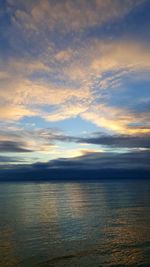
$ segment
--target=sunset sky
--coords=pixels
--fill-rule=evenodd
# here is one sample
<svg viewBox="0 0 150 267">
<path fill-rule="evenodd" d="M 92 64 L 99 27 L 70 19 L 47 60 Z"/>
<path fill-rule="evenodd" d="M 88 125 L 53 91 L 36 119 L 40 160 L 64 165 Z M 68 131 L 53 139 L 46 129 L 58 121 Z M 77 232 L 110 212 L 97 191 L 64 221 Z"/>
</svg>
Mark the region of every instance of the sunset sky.
<svg viewBox="0 0 150 267">
<path fill-rule="evenodd" d="M 22 166 L 31 165 L 43 168 L 43 166 L 62 168 L 69 166 L 99 168 L 121 168 L 130 169 L 135 168 L 150 169 L 149 163 L 150 159 L 150 0 L 144 0 L 27 0 L 0 0 L 0 134 L 1 168 L 9 168 L 13 166 Z"/>
</svg>

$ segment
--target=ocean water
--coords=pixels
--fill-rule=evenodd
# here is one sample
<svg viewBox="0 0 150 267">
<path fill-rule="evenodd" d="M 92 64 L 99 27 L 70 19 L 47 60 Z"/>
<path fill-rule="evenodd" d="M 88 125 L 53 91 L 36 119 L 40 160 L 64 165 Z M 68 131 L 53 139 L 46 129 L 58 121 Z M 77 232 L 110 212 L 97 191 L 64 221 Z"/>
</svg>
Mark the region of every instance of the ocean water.
<svg viewBox="0 0 150 267">
<path fill-rule="evenodd" d="M 111 181 L 107 182 L 84 182 L 32 183 L 0 183 L 0 267 L 43 267 L 47 266 L 60 267 L 100 267 L 111 266 L 115 267 L 136 266 L 150 266 L 150 181 Z"/>
</svg>

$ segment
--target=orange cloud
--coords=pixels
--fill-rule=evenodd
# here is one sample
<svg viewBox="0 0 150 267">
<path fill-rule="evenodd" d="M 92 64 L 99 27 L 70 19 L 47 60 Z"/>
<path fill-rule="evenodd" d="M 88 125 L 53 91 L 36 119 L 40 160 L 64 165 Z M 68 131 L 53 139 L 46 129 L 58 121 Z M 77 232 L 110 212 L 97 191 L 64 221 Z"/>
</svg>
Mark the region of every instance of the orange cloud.
<svg viewBox="0 0 150 267">
<path fill-rule="evenodd" d="M 14 105 L 8 104 L 10 105 L 5 104 L 7 105 L 1 105 L 0 108 L 0 119 L 3 120 L 18 120 L 23 117 L 26 116 L 32 116 L 36 115 L 36 113 L 28 108 L 27 108 L 23 105 Z"/>
<path fill-rule="evenodd" d="M 148 132 L 149 130 L 145 128 L 129 127 L 129 124 L 139 122 L 145 122 L 144 116 L 137 118 L 134 115 L 117 108 L 110 108 L 103 104 L 106 99 L 101 100 L 102 91 L 105 89 L 109 92 L 111 90 L 120 87 L 123 82 L 123 78 L 128 75 L 132 78 L 130 74 L 138 73 L 138 77 L 144 73 L 150 71 L 150 51 L 143 46 L 132 41 L 123 41 L 117 42 L 111 41 L 107 42 L 95 40 L 77 49 L 74 54 L 73 50 L 62 50 L 56 54 L 56 51 L 53 51 L 52 62 L 59 61 L 56 72 L 48 64 L 44 56 L 41 61 L 37 60 L 21 60 L 11 59 L 1 73 L 2 82 L 1 83 L 0 100 L 2 104 L 0 118 L 5 119 L 18 120 L 25 116 L 39 116 L 49 121 L 56 121 L 77 116 L 77 115 L 92 122 L 99 126 L 112 131 L 123 133 L 127 131 L 127 133 Z M 58 81 L 59 79 L 59 74 L 68 82 L 68 86 L 59 85 L 57 86 L 52 83 L 50 78 L 48 83 L 42 78 L 29 79 L 29 74 L 35 74 L 39 71 L 52 75 L 51 71 L 58 73 Z M 103 75 L 111 70 L 111 75 L 107 76 Z M 49 108 L 49 112 L 44 109 L 45 106 Z M 63 64 L 66 60 L 70 63 Z M 99 102 L 97 106 L 97 98 Z M 97 85 L 95 89 L 95 82 Z"/>
<path fill-rule="evenodd" d="M 102 128 L 107 129 L 105 130 L 116 132 L 122 134 L 132 134 L 145 133 L 149 133 L 150 131 L 147 127 L 130 127 L 131 122 L 132 123 L 137 123 L 147 121 L 147 117 L 142 116 L 138 118 L 135 115 L 131 114 L 124 110 L 120 108 L 113 107 L 109 107 L 105 105 L 101 104 L 103 105 L 99 105 L 89 108 L 86 112 L 82 113 L 81 117 L 84 119 L 88 120 L 93 123 Z"/>
</svg>

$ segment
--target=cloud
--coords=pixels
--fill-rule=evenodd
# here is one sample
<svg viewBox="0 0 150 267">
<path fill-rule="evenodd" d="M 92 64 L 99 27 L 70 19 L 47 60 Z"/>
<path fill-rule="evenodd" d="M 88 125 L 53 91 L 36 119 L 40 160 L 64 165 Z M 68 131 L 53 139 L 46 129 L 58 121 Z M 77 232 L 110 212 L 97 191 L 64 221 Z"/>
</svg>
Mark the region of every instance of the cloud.
<svg viewBox="0 0 150 267">
<path fill-rule="evenodd" d="M 55 59 L 59 62 L 64 62 L 68 61 L 73 57 L 74 53 L 74 51 L 73 50 L 69 48 L 69 49 L 62 50 L 57 53 L 56 52 Z"/>
<path fill-rule="evenodd" d="M 121 134 L 130 134 L 145 133 L 149 133 L 150 129 L 146 127 L 143 126 L 141 129 L 140 125 L 138 128 L 138 124 L 135 128 L 134 125 L 131 128 L 129 124 L 140 123 L 147 121 L 147 114 L 145 117 L 144 114 L 143 114 L 137 118 L 135 114 L 131 113 L 127 110 L 115 107 L 107 106 L 103 104 L 98 104 L 96 105 L 91 107 L 85 112 L 81 114 L 82 118 L 86 120 L 88 120 L 94 123 L 100 127 L 110 130 L 114 132 L 117 132 Z"/>
<path fill-rule="evenodd" d="M 64 157 L 68 159 L 87 154 L 90 154 L 94 152 L 102 152 L 103 156 L 107 155 L 107 151 L 117 152 L 121 154 L 126 151 L 134 152 L 145 151 L 150 149 L 150 138 L 149 134 L 127 135 L 115 135 L 100 133 L 95 133 L 88 135 L 77 136 L 67 135 L 62 131 L 58 129 L 52 128 L 37 129 L 35 128 L 29 130 L 28 128 L 12 127 L 2 125 L 4 126 L 1 131 L 0 140 L 0 147 L 1 153 L 9 153 L 7 152 L 15 153 L 22 152 L 20 153 L 30 152 L 29 158 L 33 163 L 39 157 L 41 157 L 43 161 L 47 160 L 50 158 L 57 158 L 64 154 Z M 85 144 L 89 145 L 87 149 L 84 145 Z"/>
<path fill-rule="evenodd" d="M 4 164 L 9 164 L 9 167 L 13 162 L 13 164 L 16 163 L 22 162 L 20 163 L 22 163 L 26 160 L 24 159 L 20 159 L 20 157 L 16 157 L 12 156 L 14 157 L 4 156 L 0 156 L 0 164 L 2 169 L 4 166 Z"/>
<path fill-rule="evenodd" d="M 149 117 L 150 105 L 150 99 L 147 97 L 143 98 L 142 96 L 139 101 L 136 102 L 138 103 L 133 103 L 133 106 L 132 106 L 130 111 L 136 114 L 138 114 L 138 116 L 141 114 L 147 114 Z M 147 124 L 149 125 L 149 120 L 147 120 Z"/>
<path fill-rule="evenodd" d="M 19 79 L 11 79 L 7 82 L 3 84 L 3 88 L 1 88 L 0 95 L 2 104 L 1 108 L 0 117 L 2 119 L 12 119 L 17 120 L 25 116 L 40 116 L 52 121 L 61 119 L 62 113 L 64 113 L 63 118 L 74 116 L 76 115 L 73 112 L 73 104 L 70 104 L 74 102 L 76 106 L 76 110 L 74 107 L 74 112 L 77 111 L 77 106 L 78 104 L 78 109 L 77 115 L 81 111 L 86 109 L 82 108 L 86 98 L 87 102 L 90 95 L 88 87 L 83 90 L 83 91 L 79 89 L 75 88 L 68 88 L 61 86 L 61 87 L 51 84 L 43 83 L 39 83 L 36 81 L 32 81 L 25 79 Z M 52 110 L 50 114 L 44 110 L 44 105 L 52 106 Z M 69 109 L 71 114 L 67 113 Z"/>
<path fill-rule="evenodd" d="M 131 39 L 126 39 L 122 38 L 117 40 L 113 40 L 105 39 L 101 40 L 97 38 L 90 40 L 85 44 L 80 47 L 75 53 L 74 60 L 70 62 L 69 69 L 68 67 L 64 68 L 65 75 L 68 75 L 68 78 L 89 84 L 92 87 L 97 86 L 97 94 L 104 90 L 108 90 L 120 88 L 124 81 L 124 77 L 132 79 L 136 77 L 138 72 L 139 77 L 143 75 L 144 72 L 148 74 L 150 67 L 150 53 L 149 48 L 145 45 L 141 43 L 135 41 Z"/>
<path fill-rule="evenodd" d="M 14 75 L 21 76 L 23 77 L 29 75 L 33 73 L 43 72 L 46 73 L 50 71 L 50 70 L 49 66 L 48 66 L 39 60 L 33 59 L 31 59 L 27 57 L 28 58 L 21 59 L 23 58 L 16 59 L 18 58 L 10 58 L 8 62 L 7 63 L 7 71 L 10 71 L 11 75 L 13 74 Z"/>
<path fill-rule="evenodd" d="M 57 159 L 46 163 L 37 163 L 34 167 L 31 163 L 30 168 L 35 168 L 39 165 L 47 169 L 62 168 L 92 168 L 96 169 L 110 167 L 126 169 L 132 167 L 130 162 L 133 158 L 133 168 L 138 168 L 136 163 L 140 162 L 140 168 L 147 168 L 147 156 L 149 160 L 149 135 L 150 131 L 149 118 L 149 100 L 148 92 L 150 79 L 149 75 L 150 67 L 150 52 L 147 40 L 148 32 L 142 28 L 148 25 L 145 19 L 138 20 L 139 12 L 144 15 L 147 0 L 128 0 L 124 1 L 116 0 L 81 0 L 60 0 L 56 1 L 46 0 L 6 0 L 0 11 L 1 50 L 0 71 L 0 119 L 2 123 L 0 139 L 1 150 L 4 156 L 8 153 L 19 153 L 20 159 L 20 164 L 22 160 L 27 161 L 21 153 L 26 153 L 29 162 L 44 161 L 51 159 Z M 79 130 L 84 128 L 84 124 L 87 130 L 99 128 L 99 133 L 85 135 Z M 44 129 L 38 127 L 47 127 L 58 124 L 67 130 L 68 134 L 57 129 L 48 128 Z M 136 34 L 131 34 L 137 22 L 140 27 L 139 36 L 135 39 Z M 77 133 L 78 128 L 78 137 L 68 131 Z M 144 38 L 140 39 L 142 29 Z M 7 159 L 3 157 L 3 162 L 7 163 Z M 69 118 L 76 118 L 70 122 Z M 132 25 L 132 31 L 128 30 Z M 14 163 L 18 163 L 15 157 Z M 86 150 L 85 144 L 89 146 Z M 9 161 L 13 163 L 13 158 Z M 58 122 L 64 120 L 67 122 Z"/>
<path fill-rule="evenodd" d="M 115 106 L 110 103 L 114 101 L 113 90 L 122 90 L 126 91 L 126 80 L 130 81 L 138 76 L 139 77 L 149 72 L 150 68 L 150 52 L 148 47 L 141 42 L 141 43 L 126 37 L 126 39 L 122 37 L 114 40 L 106 37 L 102 39 L 98 38 L 88 38 L 83 42 L 80 33 L 77 39 L 72 37 L 63 37 L 65 33 L 82 31 L 88 28 L 101 26 L 105 24 L 121 18 L 144 2 L 139 0 L 131 1 L 125 1 L 121 4 L 119 0 L 93 1 L 58 1 L 56 2 L 44 0 L 34 1 L 17 1 L 11 0 L 6 2 L 9 7 L 7 12 L 11 19 L 11 26 L 6 39 L 8 38 L 11 46 L 11 30 L 17 34 L 20 33 L 20 38 L 13 39 L 13 44 L 22 51 L 25 52 L 24 56 L 16 55 L 11 55 L 9 58 L 2 60 L 0 76 L 1 82 L 0 100 L 1 104 L 0 113 L 1 120 L 12 120 L 17 121 L 24 117 L 30 117 L 35 116 L 40 117 L 49 122 L 59 121 L 79 116 L 83 119 L 95 124 L 106 132 L 110 131 L 115 133 L 128 134 L 132 134 L 145 133 L 149 132 L 147 124 L 148 116 L 144 113 L 137 115 L 132 109 L 135 99 L 125 108 L 119 107 L 119 103 L 115 102 Z M 28 42 L 20 45 L 19 40 L 24 41 L 24 39 Z"/>
<path fill-rule="evenodd" d="M 8 104 L 2 104 L 0 108 L 0 119 L 3 120 L 15 120 L 13 121 L 21 119 L 23 117 L 28 116 L 32 116 L 36 115 L 36 112 L 35 112 L 31 110 L 28 109 L 30 108 L 23 106 L 25 105 L 14 105 L 16 104 L 12 105 L 7 103 Z M 1 100 L 2 102 L 2 99 Z"/>
<path fill-rule="evenodd" d="M 138 43 L 134 42 L 130 40 L 123 40 L 116 42 L 116 41 L 108 43 L 105 43 L 97 49 L 97 52 L 101 53 L 101 56 L 92 60 L 91 65 L 92 69 L 95 71 L 108 71 L 120 69 L 122 70 L 127 69 L 132 72 L 134 70 L 138 71 L 149 70 L 150 66 L 149 60 L 150 56 L 150 52 L 149 49 Z M 99 46 L 99 41 L 97 44 L 95 43 L 96 46 Z"/>
<path fill-rule="evenodd" d="M 117 87 L 119 91 L 124 82 L 124 78 L 134 76 L 133 73 L 139 71 L 143 72 L 150 70 L 150 52 L 143 47 L 132 42 L 105 42 L 95 41 L 85 46 L 81 47 L 75 55 L 68 66 L 59 65 L 56 71 L 59 83 L 53 83 L 51 79 L 51 67 L 44 63 L 33 60 L 10 60 L 5 67 L 6 69 L 2 75 L 3 79 L 0 93 L 2 105 L 1 110 L 1 119 L 11 119 L 18 120 L 25 116 L 39 116 L 49 121 L 56 121 L 77 116 L 78 115 L 85 119 L 95 123 L 97 125 L 106 129 L 122 133 L 125 131 L 128 133 L 148 132 L 148 129 L 136 129 L 127 126 L 136 122 L 142 123 L 147 119 L 144 114 L 137 118 L 131 110 L 126 110 L 116 107 L 107 106 L 105 102 L 111 91 L 116 89 Z M 42 76 L 49 72 L 50 77 L 49 81 L 44 80 L 43 76 L 39 80 L 38 71 L 42 71 Z M 60 61 L 60 55 L 64 57 L 69 52 L 61 51 L 57 54 Z M 66 79 L 66 86 L 64 86 L 62 80 L 59 81 L 60 75 Z M 29 75 L 38 75 L 33 79 L 29 79 Z M 49 112 L 46 111 L 45 106 L 49 107 Z M 106 75 L 107 71 L 110 74 Z M 98 100 L 100 104 L 97 104 Z M 77 85 L 74 84 L 76 81 Z"/>
<path fill-rule="evenodd" d="M 138 151 L 140 152 L 125 153 L 119 154 L 121 153 L 97 153 L 99 152 L 93 153 L 88 153 L 81 156 L 72 158 L 73 159 L 62 158 L 54 160 L 49 161 L 51 162 L 45 163 L 37 163 L 33 164 L 33 168 L 46 168 L 50 169 L 53 168 L 80 169 L 132 169 L 136 169 L 141 168 L 146 169 L 150 169 L 149 163 L 150 157 L 150 151 Z"/>
<path fill-rule="evenodd" d="M 137 117 L 131 107 L 134 106 L 134 101 L 136 101 L 136 93 L 135 98 L 130 105 L 130 107 L 126 106 L 126 110 L 116 106 L 112 107 L 104 103 L 111 97 L 113 101 L 113 90 L 122 90 L 122 88 L 126 89 L 125 80 L 132 81 L 143 75 L 143 73 L 148 73 L 150 69 L 150 54 L 149 49 L 142 45 L 131 40 L 103 41 L 96 40 L 80 48 L 76 53 L 74 61 L 71 61 L 69 68 L 64 67 L 65 76 L 66 75 L 75 82 L 80 81 L 82 91 L 83 84 L 90 88 L 91 96 L 91 101 L 85 111 L 80 113 L 81 117 L 95 123 L 97 126 L 107 128 L 110 130 L 122 133 L 129 133 L 134 134 L 140 132 L 149 132 L 146 126 L 147 117 L 144 113 Z M 130 124 L 135 122 L 145 124 L 145 130 L 139 127 L 129 127 Z M 140 107 L 143 103 L 139 101 Z M 97 102 L 101 103 L 98 106 Z"/>
<path fill-rule="evenodd" d="M 104 24 L 113 20 L 121 18 L 139 5 L 144 2 L 141 0 L 134 0 L 126 1 L 121 3 L 117 0 L 105 0 L 105 2 L 101 0 L 88 1 L 84 0 L 80 2 L 81 1 L 67 1 L 69 0 L 55 2 L 46 0 L 39 0 L 33 6 L 33 2 L 29 3 L 28 0 L 25 5 L 23 0 L 22 2 L 21 0 L 22 8 L 16 10 L 12 17 L 12 21 L 27 30 L 38 32 L 45 28 L 49 30 L 49 31 L 58 30 L 62 32 L 75 31 L 83 30 L 88 27 L 100 26 Z M 17 1 L 10 1 L 11 5 L 15 6 Z"/>
<path fill-rule="evenodd" d="M 83 155 L 71 158 L 58 158 L 54 160 L 47 162 L 37 162 L 33 164 L 21 164 L 21 162 L 17 165 L 10 160 L 10 162 L 8 165 L 6 157 L 1 160 L 7 164 L 2 165 L 0 172 L 0 180 L 7 181 L 13 180 L 17 181 L 34 180 L 32 181 L 41 180 L 71 180 L 75 179 L 78 180 L 86 180 L 103 179 L 101 180 L 110 179 L 118 179 L 122 180 L 124 178 L 132 180 L 133 179 L 145 179 L 145 178 L 149 179 L 150 169 L 149 160 L 150 162 L 150 151 L 142 151 L 127 153 L 102 153 L 86 151 L 88 152 Z"/>
<path fill-rule="evenodd" d="M 122 147 L 129 148 L 145 148 L 150 149 L 150 136 L 149 134 L 136 136 L 126 135 L 104 135 L 96 133 L 95 136 L 91 137 L 80 138 L 77 140 L 76 140 L 77 142 L 100 145 L 105 145 L 109 147 L 115 147 L 124 148 Z"/>
<path fill-rule="evenodd" d="M 26 148 L 26 144 L 22 142 L 8 141 L 9 140 L 3 141 L 5 140 L 1 141 L 0 142 L 0 151 L 3 152 L 18 152 L 16 153 L 20 152 L 22 153 L 29 152 L 34 152 L 31 150 Z"/>
<path fill-rule="evenodd" d="M 78 115 L 80 115 L 88 109 L 88 105 L 92 100 L 89 94 L 89 97 L 86 97 L 86 90 L 85 92 L 85 96 L 82 97 L 78 99 L 77 98 L 73 99 L 73 98 L 69 101 L 67 101 L 59 107 L 49 114 L 46 114 L 42 117 L 49 121 L 57 121 L 64 120 L 64 119 L 76 117 Z M 84 95 L 84 90 L 83 93 Z"/>
<path fill-rule="evenodd" d="M 7 80 L 5 79 L 9 78 L 9 74 L 8 73 L 4 71 L 0 71 L 0 81 Z"/>
<path fill-rule="evenodd" d="M 53 141 L 58 141 L 70 143 L 70 142 L 84 144 L 91 144 L 105 146 L 109 148 L 127 148 L 132 150 L 132 148 L 135 149 L 149 149 L 150 147 L 150 136 L 149 134 L 127 135 L 119 134 L 121 135 L 113 135 L 101 133 L 94 133 L 84 137 L 77 137 L 73 136 L 65 135 L 62 133 L 51 135 L 48 129 L 47 128 L 47 133 L 45 137 L 47 140 L 55 142 Z"/>
<path fill-rule="evenodd" d="M 61 141 L 62 139 L 61 134 L 63 134 L 56 129 L 49 128 L 51 129 L 29 129 L 20 125 L 19 125 L 15 127 L 11 126 L 14 124 L 3 124 L 2 127 L 0 135 L 0 147 L 1 153 L 13 152 L 15 153 L 20 152 L 22 153 L 27 152 L 31 152 L 29 156 L 28 154 L 30 161 L 32 157 L 33 160 L 35 160 L 35 155 L 46 155 L 50 157 L 51 155 L 55 155 L 55 158 L 59 153 L 60 155 L 60 147 L 58 147 L 56 140 Z"/>
<path fill-rule="evenodd" d="M 76 171 L 85 170 L 100 170 L 98 171 L 107 170 L 125 170 L 123 171 L 130 170 L 150 170 L 149 162 L 150 158 L 150 151 L 138 151 L 140 152 L 125 153 L 119 154 L 121 153 L 100 153 L 96 152 L 92 153 L 89 152 L 83 155 L 77 157 L 71 158 L 60 158 L 46 162 L 37 162 L 33 164 L 27 165 L 18 165 L 18 170 L 20 169 L 27 171 L 29 170 L 34 171 L 41 171 L 48 170 L 50 174 L 52 170 L 61 170 L 61 174 L 63 174 L 63 170 L 78 170 Z M 109 171 L 109 176 L 111 176 Z M 93 178 L 95 177 L 90 177 Z"/>
</svg>

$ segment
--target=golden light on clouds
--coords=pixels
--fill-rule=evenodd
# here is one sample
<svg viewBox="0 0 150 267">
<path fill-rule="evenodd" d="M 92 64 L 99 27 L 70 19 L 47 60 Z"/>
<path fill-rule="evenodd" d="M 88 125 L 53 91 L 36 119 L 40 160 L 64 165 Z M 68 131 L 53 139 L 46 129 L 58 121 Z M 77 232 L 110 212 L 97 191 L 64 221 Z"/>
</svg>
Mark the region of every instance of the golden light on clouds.
<svg viewBox="0 0 150 267">
<path fill-rule="evenodd" d="M 86 131 L 89 135 L 97 131 L 103 134 L 118 135 L 140 135 L 149 133 L 149 95 L 148 97 L 150 62 L 150 51 L 146 33 L 142 31 L 141 34 L 145 34 L 143 39 L 136 35 L 132 28 L 135 24 L 129 27 L 128 19 L 132 21 L 132 17 L 144 4 L 144 0 L 127 1 L 121 2 L 117 0 L 108 0 L 104 1 L 98 0 L 88 1 L 84 0 L 80 2 L 68 0 L 54 2 L 46 0 L 33 1 L 7 0 L 8 9 L 1 12 L 2 16 L 6 13 L 10 20 L 10 28 L 6 24 L 3 30 L 3 38 L 4 42 L 0 64 L 0 117 L 3 127 L 9 128 L 9 124 L 13 124 L 17 129 L 23 127 L 26 135 L 28 128 L 34 132 L 38 129 L 57 128 L 62 129 L 63 135 L 83 136 Z M 39 148 L 33 150 L 47 153 L 52 149 L 51 144 L 40 143 L 39 139 L 34 141 Z M 56 139 L 53 144 L 61 148 L 62 144 Z M 76 146 L 77 152 L 72 152 L 74 156 L 82 155 Z M 53 150 L 54 157 L 58 155 L 58 151 Z M 15 137 L 13 133 L 9 140 L 13 141 Z M 30 139 L 27 135 L 25 140 L 29 144 Z M 68 157 L 72 155 L 69 151 Z M 66 154 L 68 149 L 66 145 Z"/>
</svg>

